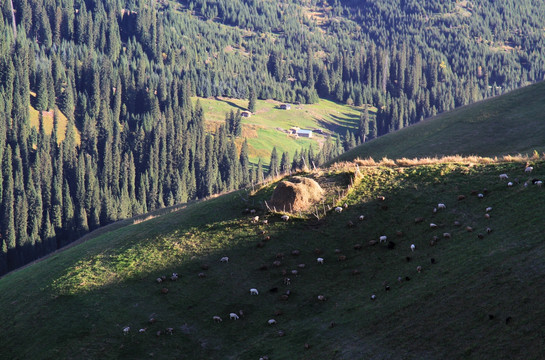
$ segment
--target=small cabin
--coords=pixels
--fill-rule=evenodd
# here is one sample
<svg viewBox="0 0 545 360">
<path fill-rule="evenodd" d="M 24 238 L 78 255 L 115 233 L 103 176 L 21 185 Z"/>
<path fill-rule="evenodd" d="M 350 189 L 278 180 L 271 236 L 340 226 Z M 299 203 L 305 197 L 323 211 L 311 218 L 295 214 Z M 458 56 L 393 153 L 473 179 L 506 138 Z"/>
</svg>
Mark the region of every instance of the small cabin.
<svg viewBox="0 0 545 360">
<path fill-rule="evenodd" d="M 241 117 L 249 118 L 251 117 L 252 113 L 248 111 L 244 111 L 242 112 L 241 113 Z"/>
<path fill-rule="evenodd" d="M 280 109 L 285 110 L 289 110 L 291 109 L 291 105 L 289 104 L 281 104 L 280 107 Z"/>
<path fill-rule="evenodd" d="M 292 127 L 288 130 L 288 134 L 293 135 L 297 135 L 297 133 L 300 129 L 297 127 Z"/>
<path fill-rule="evenodd" d="M 300 137 L 312 138 L 312 130 L 304 130 L 302 129 L 297 131 L 297 135 Z"/>
</svg>

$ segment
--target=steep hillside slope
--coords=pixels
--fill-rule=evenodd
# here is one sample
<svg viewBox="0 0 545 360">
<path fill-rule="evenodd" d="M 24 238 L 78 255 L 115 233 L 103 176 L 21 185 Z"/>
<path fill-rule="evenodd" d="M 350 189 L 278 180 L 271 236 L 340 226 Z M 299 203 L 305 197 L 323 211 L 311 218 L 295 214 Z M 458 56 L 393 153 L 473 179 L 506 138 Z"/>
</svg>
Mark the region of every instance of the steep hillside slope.
<svg viewBox="0 0 545 360">
<path fill-rule="evenodd" d="M 533 184 L 523 185 L 524 180 L 545 177 L 545 161 L 534 158 L 534 173 L 524 173 L 525 163 L 478 163 L 467 161 L 411 167 L 359 166 L 362 176 L 356 179 L 354 188 L 336 204 L 332 197 L 348 185 L 355 164 L 310 175 L 330 189 L 326 202 L 307 217 L 294 216 L 286 223 L 260 205 L 271 196 L 272 184 L 249 198 L 238 192 L 195 204 L 177 212 L 113 231 L 0 279 L 0 347 L 5 358 L 164 359 L 256 359 L 266 354 L 271 359 L 378 359 L 543 358 L 544 340 L 541 329 L 545 319 L 540 293 L 545 283 L 543 231 L 544 189 Z M 158 284 L 155 278 L 177 272 L 180 279 Z M 253 223 L 244 208 L 256 208 L 261 221 Z M 327 209 L 329 205 L 348 204 L 340 214 Z M 508 173 L 515 186 L 499 179 L 500 173 Z M 229 312 L 244 313 L 239 320 L 229 320 Z M 389 242 L 370 245 L 385 234 Z M 438 203 L 445 203 L 446 209 L 433 212 Z M 250 295 L 249 288 L 258 288 L 258 296 Z M 224 321 L 216 323 L 211 317 L 220 316 Z M 415 217 L 424 217 L 423 223 L 415 223 Z M 222 256 L 230 257 L 227 263 L 219 262 Z M 317 264 L 316 257 L 324 258 L 324 264 Z M 269 319 L 276 319 L 276 325 L 267 325 Z M 431 247 L 433 236 L 439 237 Z M 164 333 L 172 327 L 172 335 Z"/>
<path fill-rule="evenodd" d="M 393 158 L 429 157 L 458 154 L 463 155 L 498 156 L 508 154 L 531 153 L 535 150 L 541 152 L 545 151 L 545 101 L 545 81 L 516 90 L 504 95 L 470 105 L 448 112 L 401 130 L 373 140 L 342 155 L 338 160 L 349 160 L 370 157 L 377 159 L 384 157 Z"/>
</svg>

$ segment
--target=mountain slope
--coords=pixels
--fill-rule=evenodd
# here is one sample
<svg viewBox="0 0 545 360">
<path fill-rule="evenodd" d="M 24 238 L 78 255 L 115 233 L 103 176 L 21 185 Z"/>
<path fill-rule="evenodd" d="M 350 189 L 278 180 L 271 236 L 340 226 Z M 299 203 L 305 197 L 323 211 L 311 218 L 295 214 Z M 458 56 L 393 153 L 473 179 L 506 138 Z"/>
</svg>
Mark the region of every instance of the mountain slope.
<svg viewBox="0 0 545 360">
<path fill-rule="evenodd" d="M 342 213 L 316 211 L 321 218 L 296 218 L 283 223 L 278 216 L 265 212 L 260 203 L 271 196 L 272 184 L 248 199 L 241 193 L 231 193 L 164 216 L 108 233 L 0 279 L 1 326 L 0 347 L 7 358 L 122 358 L 255 359 L 266 354 L 272 359 L 309 359 L 400 358 L 412 359 L 505 358 L 538 358 L 544 356 L 541 325 L 545 319 L 539 292 L 545 284 L 543 260 L 545 249 L 542 240 L 543 189 L 534 185 L 509 187 L 497 177 L 501 172 L 525 181 L 524 162 L 472 164 L 462 161 L 458 163 L 407 167 L 359 167 L 363 175 L 341 203 L 349 205 Z M 332 196 L 349 183 L 347 169 L 331 170 L 310 175 L 330 188 L 326 205 L 333 205 Z M 252 223 L 243 210 L 255 206 L 261 219 L 267 219 L 270 224 Z M 536 157 L 532 177 L 545 177 L 545 163 Z M 176 282 L 156 283 L 156 277 L 176 272 L 181 276 Z M 385 244 L 367 245 L 384 234 L 397 245 L 392 250 Z M 244 318 L 229 321 L 228 314 L 243 310 Z M 432 210 L 441 201 L 447 208 L 434 214 Z M 173 335 L 155 335 L 171 326 Z M 483 200 L 472 194 L 473 190 L 486 192 Z M 259 288 L 259 296 L 250 296 L 249 288 Z M 440 238 L 434 247 L 429 244 L 434 234 Z M 221 324 L 212 321 L 214 314 L 223 317 Z M 287 301 L 280 298 L 287 289 L 291 291 Z M 491 206 L 490 219 L 485 218 L 485 208 Z M 414 219 L 420 215 L 426 220 L 416 225 Z M 220 263 L 221 256 L 229 256 L 229 263 Z M 325 259 L 323 266 L 316 263 L 318 255 Z M 428 225 L 432 221 L 440 227 L 434 231 Z M 132 330 L 125 336 L 122 329 L 128 325 Z M 270 318 L 276 319 L 277 325 L 266 325 Z M 299 256 L 290 255 L 293 249 L 301 250 Z M 354 250 L 354 244 L 363 244 L 362 250 Z M 286 276 L 291 278 L 290 286 L 283 283 Z M 327 301 L 318 301 L 317 295 L 324 295 Z M 163 287 L 169 288 L 168 294 L 160 294 Z M 337 259 L 340 254 L 347 256 L 343 262 Z M 364 221 L 357 220 L 360 214 L 367 216 Z M 371 294 L 377 294 L 377 300 L 370 301 Z M 456 200 L 463 193 L 467 199 Z M 452 238 L 442 238 L 447 231 Z M 147 323 L 152 316 L 157 322 Z M 453 225 L 456 219 L 462 226 Z"/>
<path fill-rule="evenodd" d="M 545 151 L 545 102 L 545 81 L 513 91 L 507 94 L 460 108 L 443 114 L 368 142 L 341 155 L 338 160 L 348 160 L 371 157 L 378 160 L 383 157 L 398 158 L 430 157 L 448 155 L 476 155 L 492 157 L 510 154 L 540 152 Z"/>
</svg>

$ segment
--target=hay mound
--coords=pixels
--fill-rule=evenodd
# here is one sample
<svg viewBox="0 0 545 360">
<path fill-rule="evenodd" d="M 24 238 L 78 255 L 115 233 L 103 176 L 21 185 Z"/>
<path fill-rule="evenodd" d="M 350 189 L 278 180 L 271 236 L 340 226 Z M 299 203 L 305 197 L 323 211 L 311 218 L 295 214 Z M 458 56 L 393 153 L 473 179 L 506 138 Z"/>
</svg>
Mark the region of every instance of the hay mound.
<svg viewBox="0 0 545 360">
<path fill-rule="evenodd" d="M 295 176 L 278 184 L 273 193 L 270 201 L 271 205 L 278 211 L 303 211 L 309 208 L 309 206 L 321 199 L 324 191 L 316 181 L 308 178 Z"/>
</svg>

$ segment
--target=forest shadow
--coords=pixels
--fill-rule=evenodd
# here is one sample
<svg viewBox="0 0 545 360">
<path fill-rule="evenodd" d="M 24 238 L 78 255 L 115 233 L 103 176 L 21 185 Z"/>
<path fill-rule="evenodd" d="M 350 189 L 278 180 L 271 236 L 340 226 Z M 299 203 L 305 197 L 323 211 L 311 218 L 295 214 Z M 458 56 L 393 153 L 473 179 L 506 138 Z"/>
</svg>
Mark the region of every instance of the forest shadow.
<svg viewBox="0 0 545 360">
<path fill-rule="evenodd" d="M 239 109 L 242 111 L 247 111 L 247 108 L 242 107 L 231 101 L 223 99 L 216 97 L 215 99 L 218 101 L 223 102 L 231 106 L 232 107 Z"/>
</svg>

